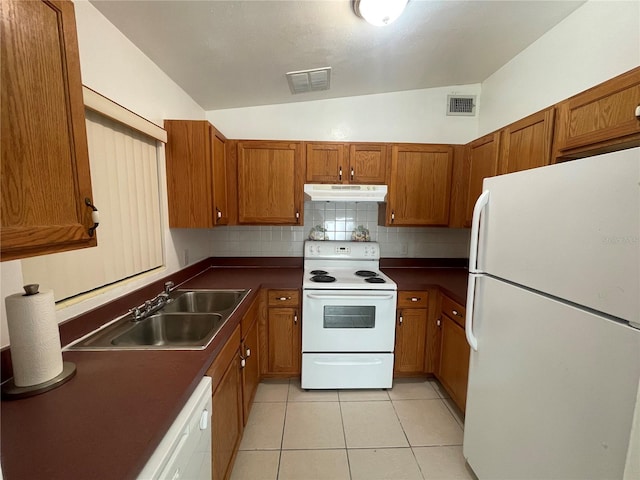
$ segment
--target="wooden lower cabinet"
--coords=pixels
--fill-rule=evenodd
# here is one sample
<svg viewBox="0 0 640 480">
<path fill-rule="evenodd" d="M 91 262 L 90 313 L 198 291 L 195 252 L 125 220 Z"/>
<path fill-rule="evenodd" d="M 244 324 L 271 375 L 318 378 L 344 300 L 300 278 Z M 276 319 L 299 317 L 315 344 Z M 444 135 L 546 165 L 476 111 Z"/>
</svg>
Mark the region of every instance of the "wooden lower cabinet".
<svg viewBox="0 0 640 480">
<path fill-rule="evenodd" d="M 398 304 L 396 324 L 396 332 L 394 356 L 394 376 L 402 376 L 420 375 L 424 374 L 427 334 L 428 312 L 428 291 L 399 291 L 398 296 Z"/>
<path fill-rule="evenodd" d="M 244 330 L 241 349 L 241 354 L 244 364 L 242 371 L 243 414 L 244 421 L 244 425 L 246 425 L 253 400 L 260 380 L 259 347 L 259 324 L 256 312 L 259 306 L 259 302 L 257 298 L 245 317 L 249 317 L 249 327 L 245 334 Z"/>
<path fill-rule="evenodd" d="M 273 376 L 298 376 L 301 372 L 301 333 L 302 335 L 298 290 L 268 290 L 267 330 L 268 344 L 268 363 L 267 374 Z"/>
<path fill-rule="evenodd" d="M 212 377 L 213 384 L 212 407 L 212 480 L 224 480 L 230 477 L 235 456 L 242 436 L 243 426 L 242 379 L 239 350 L 240 340 L 240 326 L 238 326 L 216 359 L 208 370 L 207 375 Z"/>
<path fill-rule="evenodd" d="M 436 376 L 457 406 L 464 412 L 466 404 L 466 398 L 468 378 L 470 349 L 467 343 L 464 327 L 464 320 L 465 308 L 442 294 L 441 301 L 441 311 L 438 318 L 440 331 L 440 359 Z"/>
</svg>

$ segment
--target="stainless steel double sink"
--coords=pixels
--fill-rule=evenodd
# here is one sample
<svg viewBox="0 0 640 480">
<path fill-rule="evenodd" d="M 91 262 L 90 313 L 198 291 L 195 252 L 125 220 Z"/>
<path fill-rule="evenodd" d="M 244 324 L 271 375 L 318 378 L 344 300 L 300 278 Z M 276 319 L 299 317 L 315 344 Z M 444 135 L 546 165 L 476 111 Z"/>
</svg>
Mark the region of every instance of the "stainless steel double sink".
<svg viewBox="0 0 640 480">
<path fill-rule="evenodd" d="M 159 311 L 143 320 L 133 321 L 131 313 L 126 315 L 72 344 L 66 347 L 65 350 L 185 350 L 200 350 L 206 348 L 216 334 L 246 296 L 250 290 L 176 290 L 171 292 L 169 302 Z"/>
</svg>

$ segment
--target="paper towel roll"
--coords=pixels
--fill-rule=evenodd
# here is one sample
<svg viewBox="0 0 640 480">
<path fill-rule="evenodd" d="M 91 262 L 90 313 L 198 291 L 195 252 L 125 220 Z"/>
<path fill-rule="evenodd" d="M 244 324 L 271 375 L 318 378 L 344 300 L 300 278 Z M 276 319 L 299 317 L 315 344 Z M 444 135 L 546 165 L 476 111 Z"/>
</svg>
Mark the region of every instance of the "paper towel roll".
<svg viewBox="0 0 640 480">
<path fill-rule="evenodd" d="M 63 367 L 60 338 L 55 312 L 54 296 L 52 291 L 44 291 L 33 295 L 15 294 L 5 298 L 12 361 L 15 385 L 19 387 L 26 387 L 39 384 L 50 380 L 62 373 Z"/>
</svg>

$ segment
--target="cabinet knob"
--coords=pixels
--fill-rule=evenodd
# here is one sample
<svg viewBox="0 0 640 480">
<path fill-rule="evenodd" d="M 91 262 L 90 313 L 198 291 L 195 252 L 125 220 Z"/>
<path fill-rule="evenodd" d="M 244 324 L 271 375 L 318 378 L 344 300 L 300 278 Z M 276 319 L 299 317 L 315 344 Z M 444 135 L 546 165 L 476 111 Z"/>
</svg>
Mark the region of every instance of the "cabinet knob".
<svg viewBox="0 0 640 480">
<path fill-rule="evenodd" d="M 342 176 L 343 174 L 342 170 L 342 166 L 339 166 L 339 180 L 342 180 Z"/>
<path fill-rule="evenodd" d="M 249 358 L 251 355 L 251 350 L 250 348 L 246 348 L 245 353 L 246 353 L 246 357 L 244 358 Z"/>
<path fill-rule="evenodd" d="M 395 219 L 395 213 L 393 210 L 391 213 L 391 223 L 393 223 Z"/>
<path fill-rule="evenodd" d="M 241 368 L 245 368 L 246 364 L 246 360 L 243 358 L 242 357 L 240 364 Z"/>
<path fill-rule="evenodd" d="M 355 175 L 354 169 L 355 168 L 351 167 L 350 178 L 352 180 L 354 180 L 354 173 Z"/>
<path fill-rule="evenodd" d="M 223 218 L 222 217 L 222 213 L 216 206 L 216 215 L 217 219 Z"/>
<path fill-rule="evenodd" d="M 399 316 L 399 325 L 402 325 L 403 323 L 403 317 L 401 313 Z"/>
<path fill-rule="evenodd" d="M 462 315 L 456 310 L 452 310 L 452 314 L 455 316 L 462 317 Z"/>
<path fill-rule="evenodd" d="M 635 114 L 636 118 L 640 119 L 640 105 L 638 105 L 635 110 Z"/>
<path fill-rule="evenodd" d="M 100 222 L 99 213 L 96 207 L 94 206 L 89 198 L 85 198 L 84 202 L 86 206 L 90 207 L 92 210 L 92 219 L 93 225 L 88 230 L 89 237 L 93 237 L 95 231 L 98 227 Z"/>
<path fill-rule="evenodd" d="M 421 300 L 421 297 L 411 297 L 410 300 L 412 302 L 417 302 Z"/>
<path fill-rule="evenodd" d="M 436 321 L 436 323 L 437 327 L 441 327 L 441 319 L 442 321 L 441 317 L 438 317 Z"/>
<path fill-rule="evenodd" d="M 296 220 L 296 223 L 299 223 L 300 215 L 299 210 L 296 210 L 295 216 Z"/>
<path fill-rule="evenodd" d="M 298 318 L 297 311 L 294 315 L 294 324 L 297 324 L 298 320 Z"/>
</svg>

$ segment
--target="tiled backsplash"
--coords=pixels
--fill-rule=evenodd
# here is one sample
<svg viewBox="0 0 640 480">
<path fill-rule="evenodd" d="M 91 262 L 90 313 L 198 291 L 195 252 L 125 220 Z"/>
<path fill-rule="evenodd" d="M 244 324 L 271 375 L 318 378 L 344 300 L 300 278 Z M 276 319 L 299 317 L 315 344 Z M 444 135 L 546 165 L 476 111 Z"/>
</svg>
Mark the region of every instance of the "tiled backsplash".
<svg viewBox="0 0 640 480">
<path fill-rule="evenodd" d="M 377 225 L 378 213 L 378 204 L 370 202 L 305 202 L 304 227 L 274 226 L 241 226 L 217 227 L 211 231 L 212 256 L 302 256 L 304 242 L 309 236 L 311 229 L 319 225 L 326 229 L 326 235 L 329 240 L 351 240 L 353 230 L 360 225 L 369 230 L 371 239 L 380 243 L 382 257 L 451 258 L 462 258 L 468 256 L 469 239 L 469 229 L 436 228 L 384 227 Z"/>
</svg>

